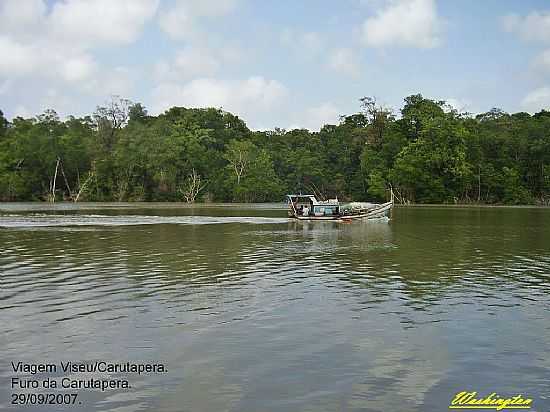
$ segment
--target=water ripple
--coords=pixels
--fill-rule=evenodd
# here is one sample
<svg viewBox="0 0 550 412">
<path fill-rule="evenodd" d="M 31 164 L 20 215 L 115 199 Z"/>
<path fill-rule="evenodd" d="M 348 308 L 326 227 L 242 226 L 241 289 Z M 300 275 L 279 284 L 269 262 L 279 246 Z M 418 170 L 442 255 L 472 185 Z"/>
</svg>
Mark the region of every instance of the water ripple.
<svg viewBox="0 0 550 412">
<path fill-rule="evenodd" d="M 503 220 L 500 210 L 481 219 L 464 209 L 440 215 L 422 210 L 400 209 L 391 223 L 302 223 L 275 216 L 166 216 L 158 209 L 151 215 L 16 213 L 0 215 L 0 273 L 0 330 L 3 346 L 0 362 L 25 357 L 31 359 L 156 359 L 168 362 L 171 373 L 156 380 L 136 380 L 130 392 L 113 392 L 106 396 L 88 396 L 84 410 L 221 410 L 231 403 L 234 410 L 252 411 L 269 404 L 271 410 L 432 410 L 446 406 L 457 387 L 484 391 L 490 381 L 495 390 L 528 393 L 542 410 L 544 405 L 544 384 L 550 377 L 550 297 L 550 216 L 541 218 L 536 210 L 516 210 Z"/>
</svg>

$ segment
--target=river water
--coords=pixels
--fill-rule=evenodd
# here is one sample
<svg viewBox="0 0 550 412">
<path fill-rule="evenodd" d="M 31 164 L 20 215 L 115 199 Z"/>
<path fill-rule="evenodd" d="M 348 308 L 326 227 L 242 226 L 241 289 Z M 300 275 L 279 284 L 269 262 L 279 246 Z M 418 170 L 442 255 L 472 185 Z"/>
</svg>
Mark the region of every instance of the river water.
<svg viewBox="0 0 550 412">
<path fill-rule="evenodd" d="M 129 380 L 131 389 L 80 390 L 78 411 L 445 411 L 458 391 L 477 391 L 480 397 L 495 392 L 504 398 L 520 394 L 533 400 L 531 411 L 550 411 L 550 209 L 419 207 L 396 208 L 391 222 L 296 222 L 288 220 L 282 205 L 216 205 L 190 207 L 173 204 L 0 204 L 0 410 L 73 410 L 65 406 L 13 406 L 11 402 L 11 386 L 12 362 L 40 363 L 108 361 L 164 363 L 167 373 L 119 376 Z"/>
</svg>

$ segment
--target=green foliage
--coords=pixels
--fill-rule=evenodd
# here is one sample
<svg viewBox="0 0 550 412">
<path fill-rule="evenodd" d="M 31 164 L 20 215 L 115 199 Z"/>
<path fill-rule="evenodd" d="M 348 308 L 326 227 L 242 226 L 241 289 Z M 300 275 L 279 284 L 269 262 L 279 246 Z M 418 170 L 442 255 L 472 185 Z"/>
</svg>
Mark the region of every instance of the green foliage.
<svg viewBox="0 0 550 412">
<path fill-rule="evenodd" d="M 378 200 L 383 200 L 386 194 L 387 183 L 380 171 L 372 171 L 368 176 L 368 194 L 374 198 Z"/>
<path fill-rule="evenodd" d="M 273 162 L 266 150 L 260 150 L 250 165 L 246 174 L 238 185 L 235 185 L 233 190 L 234 196 L 234 200 L 248 202 L 261 202 L 279 200 L 284 196 L 283 186 L 276 174 L 274 170 Z"/>
<path fill-rule="evenodd" d="M 522 185 L 519 171 L 515 168 L 510 168 L 505 166 L 502 171 L 503 199 L 504 202 L 508 204 L 524 204 L 532 202 L 532 197 L 527 189 Z"/>
<path fill-rule="evenodd" d="M 4 136 L 6 135 L 9 123 L 5 117 L 4 116 L 3 112 L 0 109 L 0 142 L 2 141 Z"/>
<path fill-rule="evenodd" d="M 52 109 L 33 119 L 16 118 L 9 123 L 0 110 L 0 201 L 49 200 L 54 193 L 56 200 L 123 201 L 182 201 L 182 188 L 189 188 L 190 176 L 201 185 L 196 200 L 252 202 L 280 201 L 286 192 L 310 192 L 325 198 L 336 196 L 343 199 L 383 201 L 391 186 L 402 201 L 436 203 L 474 202 L 518 204 L 550 202 L 550 112 L 544 110 L 532 116 L 526 113 L 508 114 L 497 108 L 474 117 L 456 112 L 444 102 L 431 100 L 417 94 L 406 98 L 399 118 L 371 97 L 360 98 L 360 112 L 342 118 L 338 125 L 325 125 L 318 133 L 302 129 L 251 132 L 239 117 L 218 109 L 194 109 L 175 107 L 158 116 L 150 116 L 141 104 L 115 97 L 90 116 L 61 120 Z"/>
</svg>

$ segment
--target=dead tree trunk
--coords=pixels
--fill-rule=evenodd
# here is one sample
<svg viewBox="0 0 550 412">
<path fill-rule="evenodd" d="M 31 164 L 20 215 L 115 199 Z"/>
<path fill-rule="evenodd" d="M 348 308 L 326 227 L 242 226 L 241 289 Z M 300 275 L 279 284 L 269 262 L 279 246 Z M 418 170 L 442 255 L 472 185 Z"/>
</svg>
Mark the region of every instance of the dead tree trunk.
<svg viewBox="0 0 550 412">
<path fill-rule="evenodd" d="M 481 165 L 478 165 L 478 196 L 477 203 L 479 204 L 481 201 Z"/>
<path fill-rule="evenodd" d="M 84 193 L 89 182 L 93 180 L 95 176 L 95 170 L 94 172 L 93 170 L 89 172 L 88 176 L 84 182 L 79 188 L 78 192 L 72 198 L 73 202 L 78 202 L 81 195 Z"/>
<path fill-rule="evenodd" d="M 206 184 L 202 184 L 201 176 L 200 176 L 193 167 L 192 172 L 186 180 L 184 187 L 180 188 L 180 192 L 184 197 L 187 203 L 193 203 L 198 195 L 204 188 Z"/>
<path fill-rule="evenodd" d="M 55 200 L 56 182 L 58 170 L 60 162 L 60 158 L 58 156 L 56 163 L 55 171 L 53 177 L 50 181 L 50 190 L 48 196 L 48 201 L 54 204 Z"/>
<path fill-rule="evenodd" d="M 73 199 L 73 193 L 68 182 L 68 180 L 64 172 L 63 164 L 61 162 L 60 164 L 60 168 L 62 175 L 64 179 L 65 184 L 69 194 L 69 197 L 72 201 Z"/>
</svg>

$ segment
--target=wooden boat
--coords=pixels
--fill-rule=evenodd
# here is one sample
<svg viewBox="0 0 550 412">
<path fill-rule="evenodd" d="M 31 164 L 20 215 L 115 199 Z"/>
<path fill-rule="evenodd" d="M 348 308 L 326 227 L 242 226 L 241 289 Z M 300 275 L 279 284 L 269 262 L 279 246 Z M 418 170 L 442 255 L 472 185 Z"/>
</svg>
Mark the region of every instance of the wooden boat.
<svg viewBox="0 0 550 412">
<path fill-rule="evenodd" d="M 320 201 L 313 195 L 291 194 L 287 195 L 287 200 L 289 207 L 288 212 L 288 216 L 299 220 L 316 221 L 350 221 L 360 219 L 380 219 L 388 216 L 394 205 L 394 200 L 393 191 L 391 191 L 391 200 L 385 203 L 379 204 L 353 202 L 346 204 L 341 204 L 337 198 L 324 201 Z"/>
</svg>

